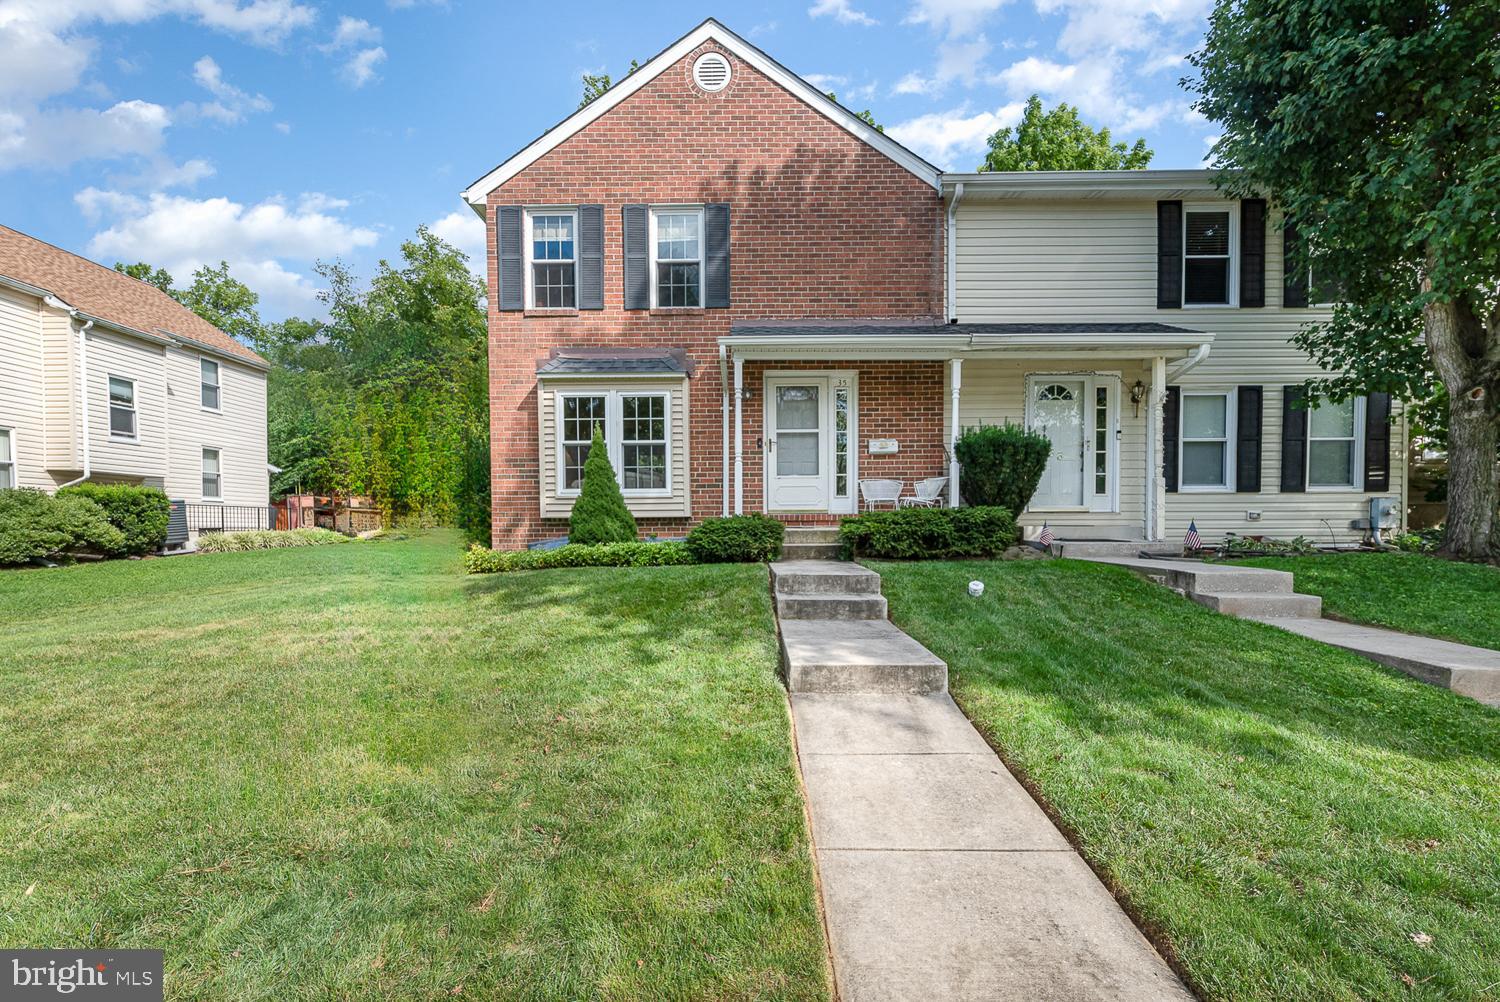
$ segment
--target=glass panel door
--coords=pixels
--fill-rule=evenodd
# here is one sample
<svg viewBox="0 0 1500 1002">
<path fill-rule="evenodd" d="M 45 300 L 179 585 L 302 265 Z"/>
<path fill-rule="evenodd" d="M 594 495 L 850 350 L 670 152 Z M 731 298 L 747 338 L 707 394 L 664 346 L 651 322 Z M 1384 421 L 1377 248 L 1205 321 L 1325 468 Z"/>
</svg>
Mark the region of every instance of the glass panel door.
<svg viewBox="0 0 1500 1002">
<path fill-rule="evenodd" d="M 775 463 L 777 476 L 818 476 L 821 470 L 820 415 L 821 406 L 820 387 L 816 385 L 781 385 L 776 387 Z"/>
</svg>

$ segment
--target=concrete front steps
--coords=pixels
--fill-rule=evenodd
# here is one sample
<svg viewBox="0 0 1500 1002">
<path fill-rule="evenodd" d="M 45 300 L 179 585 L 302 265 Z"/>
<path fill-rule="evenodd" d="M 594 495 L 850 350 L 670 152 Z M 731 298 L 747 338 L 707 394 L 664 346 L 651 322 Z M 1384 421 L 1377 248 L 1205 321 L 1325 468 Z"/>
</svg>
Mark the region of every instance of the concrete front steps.
<svg viewBox="0 0 1500 1002">
<path fill-rule="evenodd" d="M 790 526 L 786 528 L 781 561 L 813 560 L 838 560 L 841 554 L 841 549 L 837 526 L 824 526 L 808 527 Z"/>
<path fill-rule="evenodd" d="M 878 574 L 853 563 L 831 560 L 784 560 L 771 565 L 771 579 L 780 627 L 782 658 L 788 689 L 793 693 L 886 693 L 931 694 L 947 691 L 947 664 L 886 619 L 887 609 Z"/>
<path fill-rule="evenodd" d="M 1215 611 L 1241 618 L 1264 619 L 1298 618 L 1315 620 L 1321 616 L 1321 598 L 1293 592 L 1293 577 L 1289 572 L 1176 560 L 1100 555 L 1083 559 L 1120 566 L 1156 581 Z"/>
</svg>

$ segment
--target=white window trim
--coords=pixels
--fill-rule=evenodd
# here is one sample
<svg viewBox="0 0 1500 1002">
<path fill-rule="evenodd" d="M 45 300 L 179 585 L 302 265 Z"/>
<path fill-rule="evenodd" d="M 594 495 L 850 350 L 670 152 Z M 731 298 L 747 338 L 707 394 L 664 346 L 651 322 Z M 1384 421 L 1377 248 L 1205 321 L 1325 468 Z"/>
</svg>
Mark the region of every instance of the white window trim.
<svg viewBox="0 0 1500 1002">
<path fill-rule="evenodd" d="M 1353 398 L 1353 427 L 1351 467 L 1351 483 L 1339 485 L 1313 485 L 1311 476 L 1312 445 L 1314 441 L 1351 441 L 1347 438 L 1315 438 L 1312 429 L 1312 420 L 1317 401 L 1312 402 L 1307 411 L 1307 432 L 1304 449 L 1304 481 L 1307 493 L 1362 493 L 1364 489 L 1364 459 L 1366 407 L 1366 397 L 1360 396 Z"/>
<path fill-rule="evenodd" d="M 110 440 L 119 443 L 139 444 L 139 434 L 138 385 L 136 380 L 132 378 L 106 373 L 105 381 L 106 395 L 106 426 Z M 113 426 L 113 411 L 118 407 L 123 410 L 123 406 L 114 402 L 110 387 L 112 380 L 130 384 L 131 391 L 131 401 L 128 409 L 132 416 L 132 433 L 128 435 L 117 433 Z"/>
<path fill-rule="evenodd" d="M 200 356 L 200 409 L 209 413 L 222 414 L 223 396 L 222 364 L 217 360 Z M 213 386 L 218 392 L 219 406 L 211 407 L 203 404 L 203 389 L 208 386 Z M 203 377 L 203 364 L 211 364 L 214 368 L 214 383 L 208 383 Z"/>
<path fill-rule="evenodd" d="M 1183 309 L 1208 309 L 1238 307 L 1240 259 L 1239 234 L 1240 215 L 1238 202 L 1225 202 L 1184 203 L 1182 215 L 1182 269 L 1181 276 Z M 1188 215 L 1197 212 L 1227 212 L 1229 221 L 1228 248 L 1229 272 L 1228 276 L 1227 301 L 1219 303 L 1191 303 L 1187 302 L 1188 292 L 1187 267 L 1190 257 L 1187 246 Z M 1209 256 L 1195 255 L 1193 259 L 1209 259 Z"/>
<path fill-rule="evenodd" d="M 1120 514 L 1119 492 L 1121 475 L 1120 448 L 1121 426 L 1119 415 L 1122 377 L 1118 371 L 1076 372 L 1032 372 L 1026 374 L 1023 415 L 1024 427 L 1030 429 L 1034 427 L 1036 387 L 1055 381 L 1083 381 L 1085 431 L 1082 469 L 1084 505 L 1040 506 L 1028 503 L 1026 512 L 1046 513 L 1087 512 L 1091 514 Z M 1103 495 L 1095 493 L 1094 446 L 1095 390 L 1102 385 L 1109 394 L 1108 464 L 1107 474 L 1109 491 Z"/>
<path fill-rule="evenodd" d="M 1202 388 L 1198 389 L 1182 389 L 1178 410 L 1178 493 L 1235 493 L 1237 485 L 1236 481 L 1237 471 L 1235 459 L 1237 436 L 1237 392 L 1229 389 Z M 1182 403 L 1189 397 L 1223 397 L 1225 405 L 1225 428 L 1223 460 L 1224 470 L 1223 485 L 1190 485 L 1185 482 L 1183 458 L 1186 444 L 1193 442 L 1219 442 L 1217 438 L 1194 437 L 1190 439 L 1185 433 L 1186 408 Z"/>
<path fill-rule="evenodd" d="M 0 426 L 0 433 L 4 433 L 4 438 L 6 445 L 6 450 L 0 454 L 0 469 L 8 469 L 10 483 L 7 489 L 19 487 L 19 477 L 17 459 L 17 432 L 14 427 L 6 426 Z"/>
<path fill-rule="evenodd" d="M 552 206 L 527 207 L 523 214 L 523 232 L 522 236 L 524 265 L 524 309 L 572 313 L 577 310 L 578 296 L 579 261 L 579 214 L 576 206 Z M 573 219 L 574 255 L 571 261 L 574 267 L 574 307 L 540 307 L 535 304 L 535 288 L 534 261 L 533 218 L 537 216 L 558 216 L 568 215 Z M 570 262 L 563 260 L 542 263 L 566 264 Z"/>
<path fill-rule="evenodd" d="M 703 205 L 661 205 L 650 207 L 648 232 L 650 268 L 650 308 L 668 310 L 703 310 L 705 286 L 705 249 L 706 239 Z M 696 214 L 698 226 L 698 263 L 699 304 L 695 306 L 660 306 L 658 298 L 659 274 L 659 264 L 664 262 L 658 258 L 658 217 L 662 214 Z M 688 259 L 666 259 L 667 263 L 693 263 Z"/>
<path fill-rule="evenodd" d="M 204 446 L 200 447 L 200 494 L 202 489 L 202 482 L 205 472 L 203 464 L 204 453 L 211 451 L 216 454 L 218 466 L 217 476 L 219 492 L 217 496 L 201 495 L 200 500 L 204 503 L 223 503 L 224 487 L 224 461 L 222 448 Z"/>
<path fill-rule="evenodd" d="M 673 490 L 673 463 L 672 390 L 660 388 L 622 388 L 605 390 L 559 390 L 554 392 L 554 452 L 556 495 L 560 498 L 577 498 L 582 490 L 564 488 L 564 401 L 568 398 L 605 397 L 605 439 L 610 461 L 623 496 L 628 499 L 671 497 Z M 653 396 L 663 399 L 666 462 L 665 471 L 665 487 L 661 489 L 626 489 L 623 485 L 623 408 L 622 397 Z"/>
</svg>

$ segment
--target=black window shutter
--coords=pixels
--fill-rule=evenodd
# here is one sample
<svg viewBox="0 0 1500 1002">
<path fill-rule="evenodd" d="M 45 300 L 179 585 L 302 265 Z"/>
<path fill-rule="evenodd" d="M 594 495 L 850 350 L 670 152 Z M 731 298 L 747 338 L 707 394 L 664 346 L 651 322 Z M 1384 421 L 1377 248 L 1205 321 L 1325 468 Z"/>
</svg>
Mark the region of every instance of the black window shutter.
<svg viewBox="0 0 1500 1002">
<path fill-rule="evenodd" d="M 1180 387 L 1170 386 L 1166 388 L 1163 408 L 1163 473 L 1166 491 L 1170 493 L 1178 493 L 1179 483 L 1179 460 L 1180 404 L 1181 392 Z"/>
<path fill-rule="evenodd" d="M 578 211 L 578 309 L 583 310 L 603 310 L 603 205 L 581 205 Z"/>
<path fill-rule="evenodd" d="M 519 311 L 524 309 L 524 265 L 522 253 L 522 208 L 516 204 L 495 207 L 495 222 L 497 245 L 498 308 L 502 311 Z"/>
<path fill-rule="evenodd" d="M 1283 229 L 1283 307 L 1301 308 L 1308 306 L 1308 263 L 1303 251 L 1301 239 L 1294 225 L 1288 223 Z"/>
<path fill-rule="evenodd" d="M 1301 385 L 1288 385 L 1283 388 L 1282 430 L 1281 437 L 1281 481 L 1280 490 L 1285 493 L 1300 493 L 1306 491 L 1306 461 L 1308 412 L 1305 405 L 1305 388 Z"/>
<path fill-rule="evenodd" d="M 624 308 L 628 310 L 639 310 L 650 309 L 650 278 L 648 206 L 639 204 L 632 204 L 623 206 L 624 290 Z"/>
<path fill-rule="evenodd" d="M 1365 426 L 1365 466 L 1364 487 L 1367 492 L 1386 491 L 1390 489 L 1390 434 L 1391 400 L 1389 393 L 1372 393 L 1366 399 Z"/>
<path fill-rule="evenodd" d="M 1240 493 L 1259 493 L 1261 485 L 1263 387 L 1256 385 L 1244 385 L 1237 388 L 1236 449 L 1236 491 Z"/>
<path fill-rule="evenodd" d="M 1176 309 L 1182 307 L 1183 241 L 1182 201 L 1158 201 L 1158 268 L 1157 309 Z"/>
<path fill-rule="evenodd" d="M 1241 200 L 1240 241 L 1240 307 L 1257 307 L 1265 306 L 1265 269 L 1266 203 L 1264 199 L 1253 198 Z"/>
<path fill-rule="evenodd" d="M 731 304 L 730 277 L 730 206 L 726 204 L 707 204 L 704 209 L 705 249 L 704 303 L 707 308 L 714 309 L 728 308 Z"/>
</svg>

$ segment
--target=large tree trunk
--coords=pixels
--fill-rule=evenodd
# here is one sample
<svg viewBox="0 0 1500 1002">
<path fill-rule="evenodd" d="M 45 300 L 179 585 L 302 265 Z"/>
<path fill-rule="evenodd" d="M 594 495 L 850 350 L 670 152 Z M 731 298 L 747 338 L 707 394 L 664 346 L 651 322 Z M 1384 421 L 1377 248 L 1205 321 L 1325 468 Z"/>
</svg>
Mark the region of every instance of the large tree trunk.
<svg viewBox="0 0 1500 1002">
<path fill-rule="evenodd" d="M 1500 480 L 1497 476 L 1497 443 L 1500 439 L 1500 332 L 1495 329 L 1494 316 L 1483 322 L 1463 300 L 1429 303 L 1424 309 L 1425 339 L 1435 370 L 1447 389 L 1449 401 L 1448 446 L 1448 515 L 1441 553 L 1464 560 L 1493 560 L 1500 556 Z"/>
</svg>

